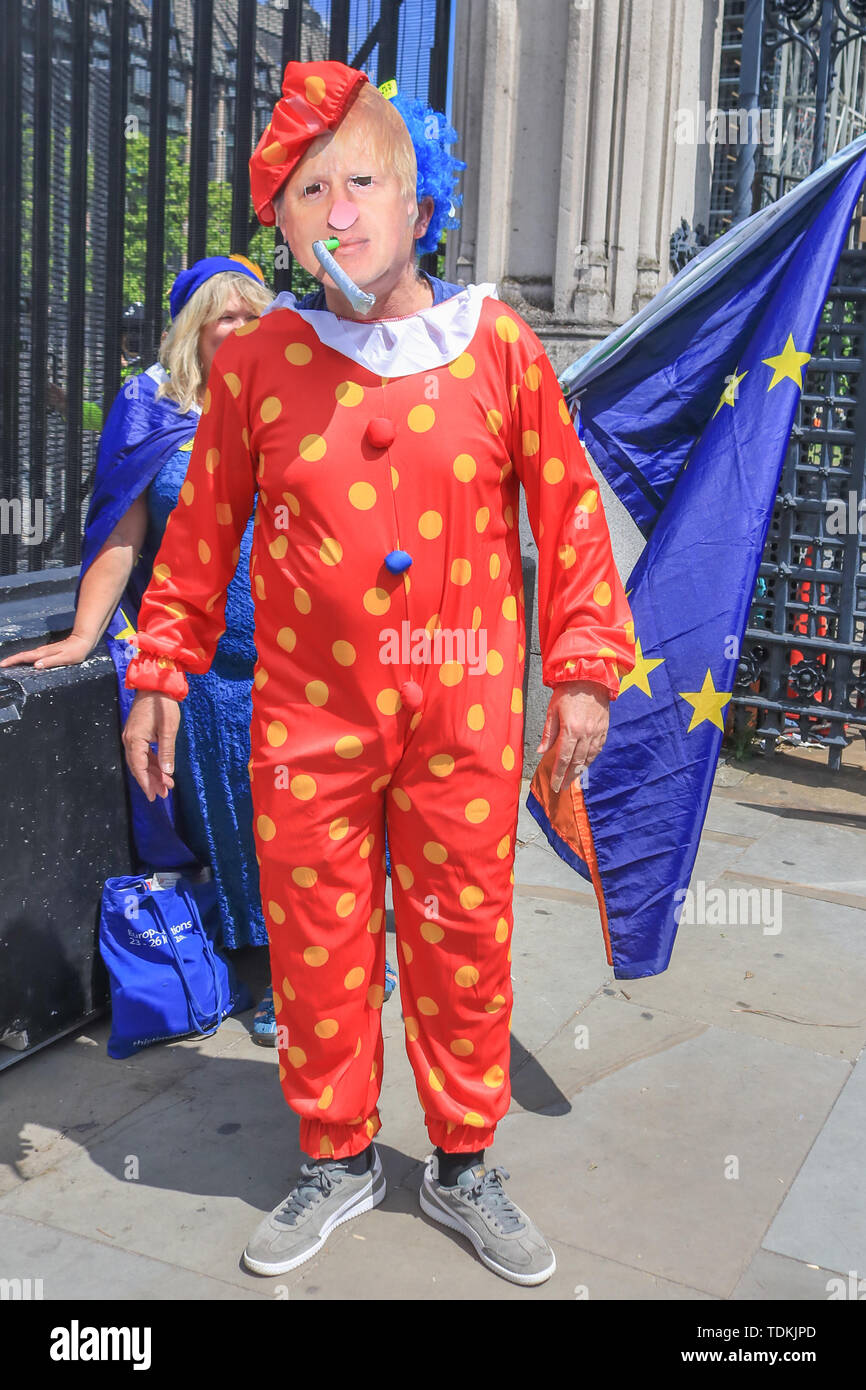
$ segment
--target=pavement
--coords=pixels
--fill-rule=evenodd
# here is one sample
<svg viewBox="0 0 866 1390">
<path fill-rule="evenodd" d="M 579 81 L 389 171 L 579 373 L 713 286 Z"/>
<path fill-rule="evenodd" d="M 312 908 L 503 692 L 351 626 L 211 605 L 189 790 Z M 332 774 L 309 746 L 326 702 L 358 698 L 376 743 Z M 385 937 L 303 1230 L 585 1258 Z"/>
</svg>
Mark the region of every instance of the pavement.
<svg viewBox="0 0 866 1390">
<path fill-rule="evenodd" d="M 510 1171 L 509 1193 L 531 1213 L 555 1249 L 558 1267 L 551 1281 L 523 1290 L 487 1272 L 461 1238 L 426 1219 L 416 1195 L 429 1146 L 405 1052 L 398 993 L 384 1006 L 385 1060 L 379 1145 L 389 1186 L 381 1207 L 336 1229 L 319 1255 L 288 1275 L 266 1280 L 244 1271 L 239 1256 L 258 1219 L 287 1193 L 300 1160 L 296 1121 L 281 1099 L 275 1054 L 250 1042 L 251 1012 L 225 1022 L 211 1038 L 154 1047 L 125 1062 L 106 1057 L 107 1019 L 93 1024 L 5 1070 L 0 1131 L 0 1278 L 40 1279 L 45 1300 L 501 1299 L 506 1300 L 823 1300 L 866 1293 L 866 1180 L 861 1157 L 866 1108 L 866 760 L 855 745 L 835 776 L 821 753 L 798 749 L 719 767 L 693 881 L 695 921 L 683 920 L 669 970 L 654 978 L 618 982 L 607 963 L 593 893 L 549 849 L 535 822 L 522 807 L 515 871 L 512 1103 L 487 1158 Z M 256 991 L 266 984 L 265 952 L 246 951 L 240 971 Z"/>
</svg>

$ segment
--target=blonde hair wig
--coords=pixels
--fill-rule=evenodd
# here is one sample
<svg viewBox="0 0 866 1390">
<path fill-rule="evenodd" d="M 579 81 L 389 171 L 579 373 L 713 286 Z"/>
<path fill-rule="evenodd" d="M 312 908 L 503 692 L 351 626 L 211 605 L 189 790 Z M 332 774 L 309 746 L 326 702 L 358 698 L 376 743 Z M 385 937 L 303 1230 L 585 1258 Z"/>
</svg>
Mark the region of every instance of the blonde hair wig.
<svg viewBox="0 0 866 1390">
<path fill-rule="evenodd" d="M 225 271 L 211 276 L 191 296 L 172 322 L 160 346 L 158 360 L 168 374 L 168 380 L 160 384 L 156 394 L 158 398 L 164 396 L 174 401 L 182 413 L 189 411 L 204 383 L 198 350 L 199 332 L 204 325 L 220 318 L 233 293 L 237 294 L 258 317 L 273 299 L 273 294 L 267 287 L 241 272 Z"/>
</svg>

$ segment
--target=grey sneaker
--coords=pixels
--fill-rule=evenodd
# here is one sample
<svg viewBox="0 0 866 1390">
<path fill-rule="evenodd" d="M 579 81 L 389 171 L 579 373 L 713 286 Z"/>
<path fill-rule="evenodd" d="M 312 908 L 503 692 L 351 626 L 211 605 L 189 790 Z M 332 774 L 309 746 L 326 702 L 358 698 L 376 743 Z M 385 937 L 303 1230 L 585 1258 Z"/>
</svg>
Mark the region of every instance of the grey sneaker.
<svg viewBox="0 0 866 1390">
<path fill-rule="evenodd" d="M 521 1285 L 535 1285 L 546 1281 L 556 1270 L 555 1256 L 547 1242 L 525 1213 L 509 1199 L 502 1186 L 502 1180 L 511 1177 L 507 1170 L 477 1165 L 461 1174 L 455 1186 L 445 1187 L 438 1181 L 438 1157 L 433 1153 L 428 1159 L 419 1195 L 422 1210 L 435 1221 L 458 1231 L 470 1240 L 483 1263 L 502 1277 Z"/>
<path fill-rule="evenodd" d="M 371 1209 L 383 1200 L 386 1188 L 381 1162 L 374 1145 L 372 1167 L 365 1173 L 353 1176 L 343 1163 L 314 1163 L 302 1165 L 298 1182 L 289 1195 L 258 1227 L 247 1245 L 243 1258 L 246 1267 L 257 1274 L 274 1275 L 288 1272 L 316 1254 L 336 1226 Z"/>
</svg>

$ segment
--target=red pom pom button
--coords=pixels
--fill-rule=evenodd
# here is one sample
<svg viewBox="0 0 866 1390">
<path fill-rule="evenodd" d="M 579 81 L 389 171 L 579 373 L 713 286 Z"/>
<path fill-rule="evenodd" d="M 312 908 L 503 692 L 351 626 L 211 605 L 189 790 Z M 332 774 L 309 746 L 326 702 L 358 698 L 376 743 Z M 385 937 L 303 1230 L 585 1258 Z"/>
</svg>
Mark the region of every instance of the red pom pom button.
<svg viewBox="0 0 866 1390">
<path fill-rule="evenodd" d="M 386 448 L 392 444 L 396 435 L 396 429 L 393 421 L 386 417 L 373 417 L 368 423 L 365 433 L 365 440 L 375 448 Z"/>
<path fill-rule="evenodd" d="M 398 690 L 404 705 L 411 710 L 415 710 L 419 708 L 423 701 L 423 690 L 417 682 L 410 680 L 402 684 Z"/>
</svg>

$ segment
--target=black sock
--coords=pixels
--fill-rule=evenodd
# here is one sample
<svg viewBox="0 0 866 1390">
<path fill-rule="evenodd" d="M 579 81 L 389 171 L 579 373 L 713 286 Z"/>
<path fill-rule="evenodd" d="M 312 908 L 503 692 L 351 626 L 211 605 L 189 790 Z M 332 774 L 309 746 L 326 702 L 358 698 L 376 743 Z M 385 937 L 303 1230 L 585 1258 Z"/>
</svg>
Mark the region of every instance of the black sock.
<svg viewBox="0 0 866 1390">
<path fill-rule="evenodd" d="M 346 1164 L 348 1171 L 353 1175 L 360 1175 L 368 1171 L 372 1165 L 373 1153 L 373 1146 L 371 1142 L 365 1149 L 347 1159 L 321 1159 L 315 1161 L 326 1167 L 336 1163 Z"/>
<path fill-rule="evenodd" d="M 435 1152 L 438 1159 L 439 1175 L 439 1181 L 445 1186 L 455 1186 L 461 1173 L 483 1162 L 484 1150 L 467 1153 L 447 1153 L 437 1146 Z"/>
</svg>

